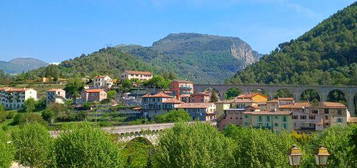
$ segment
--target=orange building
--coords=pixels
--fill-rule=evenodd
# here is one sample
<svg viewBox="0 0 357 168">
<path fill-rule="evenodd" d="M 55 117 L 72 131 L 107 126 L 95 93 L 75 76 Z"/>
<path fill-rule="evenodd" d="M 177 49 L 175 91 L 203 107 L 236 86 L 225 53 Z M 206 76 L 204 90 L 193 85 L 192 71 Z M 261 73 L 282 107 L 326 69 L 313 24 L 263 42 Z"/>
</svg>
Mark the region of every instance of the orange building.
<svg viewBox="0 0 357 168">
<path fill-rule="evenodd" d="M 170 89 L 178 100 L 185 102 L 189 102 L 190 96 L 194 93 L 193 84 L 191 81 L 181 80 L 173 80 L 170 85 Z"/>
<path fill-rule="evenodd" d="M 82 92 L 82 100 L 85 102 L 99 102 L 107 98 L 107 93 L 102 89 L 87 89 Z"/>
<path fill-rule="evenodd" d="M 241 100 L 249 100 L 256 103 L 266 103 L 268 100 L 268 96 L 266 96 L 260 93 L 250 93 L 246 94 L 242 94 L 236 97 L 236 99 Z"/>
</svg>

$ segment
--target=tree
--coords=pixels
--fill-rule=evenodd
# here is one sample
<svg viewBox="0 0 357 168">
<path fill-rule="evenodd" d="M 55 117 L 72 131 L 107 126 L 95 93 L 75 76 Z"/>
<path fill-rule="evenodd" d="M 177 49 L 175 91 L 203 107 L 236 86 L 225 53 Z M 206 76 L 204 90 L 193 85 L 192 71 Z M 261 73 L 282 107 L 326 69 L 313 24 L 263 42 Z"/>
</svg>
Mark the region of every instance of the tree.
<svg viewBox="0 0 357 168">
<path fill-rule="evenodd" d="M 154 147 L 149 140 L 146 139 L 142 137 L 138 137 L 128 142 L 123 150 L 123 154 L 125 158 L 126 162 L 126 167 L 140 168 L 144 168 L 149 166 L 148 165 L 150 154 L 152 151 Z"/>
<path fill-rule="evenodd" d="M 155 76 L 151 79 L 147 81 L 144 82 L 144 86 L 152 88 L 166 89 L 169 88 L 171 81 L 172 80 L 166 79 L 163 77 L 159 75 L 157 75 Z"/>
<path fill-rule="evenodd" d="M 274 96 L 274 98 L 283 98 L 294 97 L 294 95 L 287 89 L 279 89 Z"/>
<path fill-rule="evenodd" d="M 26 124 L 31 123 L 36 123 L 45 124 L 41 116 L 42 115 L 40 115 L 36 113 L 19 113 L 15 115 L 13 120 L 11 124 L 12 125 L 22 125 L 28 123 Z"/>
<path fill-rule="evenodd" d="M 52 77 L 54 81 L 57 81 L 60 75 L 60 71 L 57 65 L 50 64 L 52 65 L 48 65 L 45 69 L 44 72 L 44 76 L 47 77 Z"/>
<path fill-rule="evenodd" d="M 14 158 L 14 150 L 13 146 L 9 143 L 10 139 L 4 131 L 0 130 L 0 167 L 4 168 L 8 168 L 10 167 L 12 162 Z"/>
<path fill-rule="evenodd" d="M 233 153 L 235 146 L 231 139 L 225 137 L 215 128 L 208 124 L 198 123 L 191 124 L 179 123 L 174 126 L 173 128 L 168 130 L 161 135 L 157 149 L 153 160 L 154 167 L 179 167 L 202 168 L 210 168 L 214 167 L 217 168 L 234 167 L 234 162 Z"/>
<path fill-rule="evenodd" d="M 43 111 L 42 110 L 41 117 L 50 124 L 53 124 L 56 116 L 55 112 L 49 109 L 47 109 Z"/>
<path fill-rule="evenodd" d="M 225 94 L 225 98 L 227 99 L 230 99 L 236 97 L 241 94 L 241 90 L 238 88 L 230 88 L 230 90 L 229 88 Z"/>
<path fill-rule="evenodd" d="M 55 162 L 59 167 L 74 168 L 84 168 L 91 167 L 98 168 L 105 167 L 118 168 L 123 167 L 123 163 L 121 153 L 120 155 L 119 147 L 116 145 L 108 134 L 97 128 L 93 128 L 87 124 L 81 124 L 79 126 L 65 130 L 56 140 L 54 149 L 55 153 Z"/>
<path fill-rule="evenodd" d="M 70 97 L 74 99 L 74 100 L 78 97 L 80 96 L 80 92 L 84 89 L 84 82 L 80 81 L 82 80 L 78 78 L 74 78 L 70 80 L 69 80 L 67 84 L 66 84 L 64 89 L 69 96 Z"/>
<path fill-rule="evenodd" d="M 36 100 L 32 98 L 27 99 L 24 103 L 24 111 L 29 113 L 34 111 L 36 108 Z"/>
<path fill-rule="evenodd" d="M 235 148 L 235 157 L 236 163 L 235 167 L 255 168 L 278 167 L 289 167 L 287 154 L 294 143 L 293 139 L 291 138 L 289 134 L 285 133 L 276 134 L 268 130 L 255 129 L 249 128 L 241 128 L 231 125 L 224 129 L 224 134 L 228 137 L 232 138 L 235 142 L 237 144 L 237 148 Z"/>
<path fill-rule="evenodd" d="M 53 142 L 51 137 L 47 129 L 43 126 L 37 123 L 33 123 L 31 124 L 27 124 L 20 128 L 12 132 L 12 141 L 16 149 L 15 157 L 22 165 L 32 167 L 46 167 L 51 161 L 51 150 Z"/>
<path fill-rule="evenodd" d="M 107 95 L 108 99 L 113 100 L 115 100 L 117 93 L 115 90 L 111 90 L 107 92 Z"/>
<path fill-rule="evenodd" d="M 159 123 L 179 122 L 184 121 L 191 121 L 191 117 L 186 111 L 182 109 L 177 109 L 179 110 L 170 110 L 169 112 L 162 114 L 158 115 L 155 117 L 155 121 Z"/>
<path fill-rule="evenodd" d="M 212 90 L 211 93 L 210 102 L 218 102 L 219 100 L 219 98 L 216 91 Z"/>
</svg>

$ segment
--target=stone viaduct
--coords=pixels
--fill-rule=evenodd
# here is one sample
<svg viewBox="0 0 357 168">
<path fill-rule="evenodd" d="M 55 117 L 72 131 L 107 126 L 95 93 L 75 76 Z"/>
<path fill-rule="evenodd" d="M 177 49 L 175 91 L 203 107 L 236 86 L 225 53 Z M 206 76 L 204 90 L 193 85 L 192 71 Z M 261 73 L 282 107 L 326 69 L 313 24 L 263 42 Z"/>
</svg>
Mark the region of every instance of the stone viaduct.
<svg viewBox="0 0 357 168">
<path fill-rule="evenodd" d="M 310 90 L 311 89 L 317 91 L 320 97 L 320 101 L 327 101 L 328 95 L 331 91 L 337 90 L 342 92 L 344 95 L 351 115 L 356 116 L 355 102 L 357 99 L 357 86 L 331 86 L 323 85 L 319 86 L 299 85 L 278 85 L 246 84 L 194 84 L 194 90 L 198 92 L 203 91 L 206 89 L 213 89 L 218 91 L 220 97 L 224 99 L 224 95 L 228 89 L 233 88 L 238 88 L 245 93 L 248 93 L 258 89 L 264 90 L 264 92 L 271 96 L 275 95 L 276 92 L 281 89 L 285 89 L 289 90 L 289 92 L 293 94 L 295 99 L 298 100 L 301 98 L 301 94 L 306 90 Z"/>
<path fill-rule="evenodd" d="M 153 145 L 157 144 L 160 134 L 163 130 L 171 128 L 176 124 L 174 123 L 162 123 L 158 124 L 148 124 L 136 125 L 122 126 L 104 127 L 101 129 L 111 134 L 119 135 L 118 136 L 118 141 L 125 142 L 131 141 L 135 138 L 141 137 L 145 138 L 150 141 Z M 60 135 L 61 131 L 50 131 L 51 136 L 56 137 Z M 205 122 L 215 126 L 217 122 Z M 194 122 L 189 122 L 189 124 L 196 123 Z"/>
</svg>

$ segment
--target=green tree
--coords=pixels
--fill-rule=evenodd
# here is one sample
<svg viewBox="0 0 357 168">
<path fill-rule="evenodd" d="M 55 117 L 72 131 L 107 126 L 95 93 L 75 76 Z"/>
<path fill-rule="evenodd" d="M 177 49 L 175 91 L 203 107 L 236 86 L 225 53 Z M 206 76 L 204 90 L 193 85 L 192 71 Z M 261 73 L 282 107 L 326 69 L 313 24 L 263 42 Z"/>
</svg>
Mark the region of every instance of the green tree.
<svg viewBox="0 0 357 168">
<path fill-rule="evenodd" d="M 274 98 L 283 98 L 294 97 L 294 95 L 287 89 L 279 89 L 274 96 Z"/>
<path fill-rule="evenodd" d="M 150 154 L 153 150 L 154 147 L 149 140 L 146 139 L 141 137 L 138 137 L 128 142 L 123 150 L 123 154 L 125 158 L 126 162 L 126 166 L 124 167 L 133 168 L 144 168 L 148 166 L 148 165 Z"/>
<path fill-rule="evenodd" d="M 162 123 L 176 122 L 187 121 L 191 121 L 191 117 L 186 111 L 182 109 L 177 109 L 179 110 L 170 110 L 169 112 L 158 115 L 155 118 L 155 122 Z"/>
<path fill-rule="evenodd" d="M 27 99 L 24 103 L 24 111 L 29 113 L 34 111 L 36 108 L 36 100 L 32 98 Z"/>
<path fill-rule="evenodd" d="M 237 145 L 237 148 L 235 148 L 235 153 L 236 165 L 233 167 L 258 168 L 289 167 L 287 154 L 294 142 L 289 134 L 285 133 L 276 134 L 268 130 L 255 129 L 251 128 L 241 128 L 231 125 L 224 130 L 225 135 L 233 139 Z"/>
<path fill-rule="evenodd" d="M 11 125 L 22 125 L 26 123 L 39 123 L 45 125 L 45 123 L 41 116 L 42 115 L 40 115 L 36 113 L 17 113 L 14 117 L 12 122 Z"/>
<path fill-rule="evenodd" d="M 215 128 L 210 125 L 201 123 L 188 124 L 180 123 L 174 126 L 173 128 L 166 131 L 161 136 L 155 154 L 153 163 L 154 167 L 167 168 L 179 167 L 202 168 L 213 168 L 211 167 L 219 168 L 234 167 L 234 162 L 233 153 L 235 146 L 231 139 L 225 137 Z"/>
<path fill-rule="evenodd" d="M 8 168 L 10 167 L 12 162 L 14 158 L 14 149 L 12 145 L 13 144 L 7 143 L 11 140 L 10 139 L 4 131 L 0 130 L 0 167 L 4 168 Z"/>
<path fill-rule="evenodd" d="M 43 126 L 37 123 L 33 123 L 31 124 L 27 124 L 20 128 L 13 131 L 12 134 L 12 141 L 16 149 L 15 157 L 22 165 L 32 167 L 46 167 L 51 161 L 51 150 L 53 142 L 49 133 L 47 129 Z"/>
<path fill-rule="evenodd" d="M 117 93 L 115 90 L 111 90 L 107 92 L 107 95 L 108 99 L 113 100 L 115 100 Z"/>
<path fill-rule="evenodd" d="M 219 98 L 216 91 L 212 90 L 211 93 L 210 102 L 218 102 L 219 100 Z"/>
<path fill-rule="evenodd" d="M 103 167 L 118 168 L 123 167 L 123 163 L 122 156 L 119 150 L 119 146 L 116 145 L 108 134 L 97 128 L 93 128 L 87 124 L 82 124 L 76 127 L 65 130 L 56 140 L 54 149 L 55 153 L 55 161 L 58 167 L 75 168 L 86 168 L 90 167 L 95 168 L 105 168 Z"/>
<path fill-rule="evenodd" d="M 238 88 L 230 88 L 230 90 L 229 88 L 225 94 L 225 98 L 227 99 L 231 99 L 236 97 L 242 93 L 240 89 Z"/>
<path fill-rule="evenodd" d="M 44 71 L 44 76 L 47 77 L 52 77 L 54 81 L 57 81 L 60 75 L 60 71 L 57 65 L 56 65 L 50 64 L 52 65 L 47 66 Z"/>
<path fill-rule="evenodd" d="M 82 82 L 80 78 L 74 78 L 70 80 L 69 80 L 67 84 L 66 84 L 64 89 L 69 96 L 75 100 L 78 96 L 79 97 L 81 92 L 84 88 L 84 82 Z"/>
<path fill-rule="evenodd" d="M 151 79 L 147 81 L 144 82 L 144 86 L 152 88 L 156 88 L 165 89 L 169 88 L 171 81 L 172 80 L 166 79 L 163 77 L 159 75 L 154 76 L 152 79 Z"/>
</svg>

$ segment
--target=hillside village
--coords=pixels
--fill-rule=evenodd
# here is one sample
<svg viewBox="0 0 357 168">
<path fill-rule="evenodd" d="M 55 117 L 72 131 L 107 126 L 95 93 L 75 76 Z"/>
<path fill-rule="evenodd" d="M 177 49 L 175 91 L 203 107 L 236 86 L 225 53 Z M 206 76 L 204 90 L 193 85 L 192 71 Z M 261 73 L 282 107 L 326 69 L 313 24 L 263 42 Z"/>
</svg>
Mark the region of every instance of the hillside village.
<svg viewBox="0 0 357 168">
<path fill-rule="evenodd" d="M 158 116 L 179 111 L 184 111 L 190 116 L 189 120 L 198 121 L 210 121 L 217 122 L 217 127 L 222 130 L 227 126 L 231 124 L 244 127 L 248 127 L 268 129 L 276 132 L 293 130 L 303 132 L 319 131 L 334 125 L 346 125 L 350 122 L 356 122 L 356 118 L 352 117 L 345 104 L 334 102 L 316 102 L 300 101 L 296 100 L 292 97 L 273 97 L 257 91 L 252 91 L 248 93 L 242 93 L 229 98 L 220 98 L 213 89 L 208 89 L 202 92 L 195 91 L 194 83 L 186 80 L 170 80 L 166 87 L 159 86 L 154 82 L 158 80 L 152 72 L 136 71 L 130 71 L 128 70 L 120 75 L 120 80 L 112 78 L 106 75 L 96 76 L 92 79 L 86 80 L 86 84 L 76 93 L 68 88 L 68 83 L 65 88 L 54 88 L 48 89 L 41 99 L 38 95 L 37 90 L 30 88 L 20 88 L 4 87 L 0 89 L 0 102 L 7 111 L 29 111 L 28 106 L 31 101 L 39 103 L 42 100 L 45 104 L 40 116 L 54 126 L 56 122 L 73 122 L 83 121 L 98 122 L 102 126 L 154 123 L 158 121 Z M 46 109 L 50 109 L 56 113 L 49 117 Z M 130 86 L 124 87 L 125 83 Z M 42 81 L 46 83 L 48 79 Z"/>
</svg>

